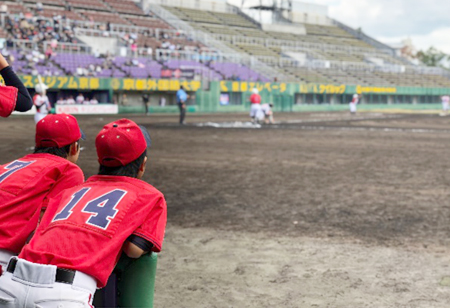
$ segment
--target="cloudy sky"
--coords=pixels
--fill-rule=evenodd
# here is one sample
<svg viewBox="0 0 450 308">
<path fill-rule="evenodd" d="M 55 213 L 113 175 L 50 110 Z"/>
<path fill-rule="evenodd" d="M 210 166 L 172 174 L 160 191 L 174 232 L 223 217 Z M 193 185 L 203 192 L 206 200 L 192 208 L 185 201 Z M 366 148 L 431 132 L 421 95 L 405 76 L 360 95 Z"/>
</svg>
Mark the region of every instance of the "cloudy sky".
<svg viewBox="0 0 450 308">
<path fill-rule="evenodd" d="M 328 5 L 329 9 L 329 16 L 355 28 L 361 27 L 366 34 L 387 43 L 393 43 L 398 42 L 405 38 L 410 37 L 417 49 L 426 49 L 431 46 L 433 46 L 450 54 L 450 0 L 340 0 L 307 0 L 306 2 Z"/>
</svg>

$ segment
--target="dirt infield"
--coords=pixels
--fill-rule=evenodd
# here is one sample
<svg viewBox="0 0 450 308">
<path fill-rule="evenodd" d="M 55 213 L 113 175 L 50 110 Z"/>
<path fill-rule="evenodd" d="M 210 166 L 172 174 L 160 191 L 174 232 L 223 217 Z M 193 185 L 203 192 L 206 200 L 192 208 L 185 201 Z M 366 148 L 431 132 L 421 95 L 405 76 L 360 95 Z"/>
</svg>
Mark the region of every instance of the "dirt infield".
<svg viewBox="0 0 450 308">
<path fill-rule="evenodd" d="M 133 120 L 148 127 L 153 139 L 148 172 L 144 179 L 158 188 L 165 194 L 168 204 L 168 222 L 165 244 L 159 258 L 155 302 L 155 307 L 238 307 L 448 307 L 450 300 L 450 267 L 450 118 L 433 115 L 413 115 L 362 113 L 352 117 L 346 113 L 297 113 L 277 115 L 280 124 L 258 128 L 219 128 L 224 123 L 247 121 L 247 115 L 188 115 L 188 126 L 178 127 L 175 115 L 128 116 Z M 5 163 L 27 153 L 27 148 L 33 145 L 34 122 L 31 117 L 14 117 L 0 121 L 0 163 Z M 87 176 L 94 174 L 97 168 L 94 144 L 95 135 L 112 117 L 84 116 L 79 121 L 88 138 L 79 163 Z M 197 125 L 214 122 L 216 127 Z"/>
</svg>

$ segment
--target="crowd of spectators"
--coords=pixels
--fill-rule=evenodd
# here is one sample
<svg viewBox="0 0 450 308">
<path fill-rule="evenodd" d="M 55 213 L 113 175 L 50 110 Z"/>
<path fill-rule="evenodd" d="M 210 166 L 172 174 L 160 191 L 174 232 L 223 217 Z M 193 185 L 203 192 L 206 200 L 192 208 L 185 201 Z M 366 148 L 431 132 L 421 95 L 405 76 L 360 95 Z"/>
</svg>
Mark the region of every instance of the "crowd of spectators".
<svg viewBox="0 0 450 308">
<path fill-rule="evenodd" d="M 75 36 L 75 27 L 86 28 L 100 31 L 103 36 L 107 37 L 117 35 L 122 39 L 118 42 L 126 52 L 120 55 L 130 58 L 126 62 L 119 65 L 115 64 L 113 54 L 102 54 L 97 50 L 92 51 L 95 57 L 104 59 L 101 63 L 81 64 L 69 73 L 78 76 L 99 76 L 103 70 L 107 70 L 111 76 L 116 72 L 120 71 L 127 76 L 132 77 L 132 71 L 125 67 L 145 68 L 146 64 L 136 58 L 143 57 L 158 61 L 164 65 L 166 61 L 175 59 L 192 60 L 206 63 L 217 60 L 218 55 L 216 51 L 197 42 L 189 35 L 181 31 L 170 29 L 136 28 L 136 31 L 128 30 L 122 30 L 122 32 L 110 32 L 116 29 L 109 22 L 103 23 L 97 23 L 91 17 L 86 20 L 70 20 L 64 15 L 65 11 L 61 10 L 61 15 L 55 14 L 50 18 L 42 17 L 46 9 L 39 1 L 34 8 L 28 7 L 27 11 L 16 14 L 6 14 L 4 22 L 7 33 L 6 46 L 8 50 L 16 50 L 17 59 L 10 53 L 9 62 L 22 61 L 17 72 L 35 75 L 39 73 L 44 76 L 63 74 L 65 68 L 52 70 L 44 68 L 46 64 L 51 63 L 57 52 L 64 53 L 66 45 L 62 43 L 79 43 Z M 67 5 L 64 10 L 71 11 L 71 6 Z M 62 101 L 70 101 L 70 97 Z M 152 78 L 149 72 L 148 78 Z M 3 53 L 8 56 L 8 52 Z"/>
<path fill-rule="evenodd" d="M 65 19 L 59 15 L 55 16 L 51 19 L 45 18 L 39 15 L 26 14 L 20 13 L 19 15 L 13 16 L 5 16 L 5 28 L 9 34 L 9 38 L 13 39 L 24 40 L 40 44 L 46 41 L 53 41 L 68 43 L 78 43 L 75 37 L 72 27 L 62 22 Z"/>
<path fill-rule="evenodd" d="M 83 94 L 79 93 L 76 97 L 75 100 L 72 95 L 64 96 L 59 97 L 56 103 L 56 104 L 61 105 L 72 105 L 76 104 L 83 105 L 95 105 L 99 103 L 95 96 L 95 95 L 90 98 L 85 98 Z"/>
</svg>

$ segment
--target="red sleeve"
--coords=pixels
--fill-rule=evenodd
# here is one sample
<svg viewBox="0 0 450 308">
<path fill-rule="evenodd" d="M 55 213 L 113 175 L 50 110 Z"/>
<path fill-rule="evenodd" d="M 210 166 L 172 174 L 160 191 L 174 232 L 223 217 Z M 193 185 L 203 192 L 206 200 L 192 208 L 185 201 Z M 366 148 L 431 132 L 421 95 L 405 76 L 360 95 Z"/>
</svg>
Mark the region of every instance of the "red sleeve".
<svg viewBox="0 0 450 308">
<path fill-rule="evenodd" d="M 156 204 L 151 208 L 150 212 L 142 225 L 135 230 L 133 234 L 142 238 L 150 242 L 154 245 L 152 250 L 155 252 L 160 252 L 162 248 L 167 218 L 167 207 L 166 202 L 163 196 L 156 200 Z"/>
<path fill-rule="evenodd" d="M 0 116 L 3 117 L 8 117 L 14 110 L 16 105 L 18 93 L 18 89 L 14 87 L 8 86 L 0 86 Z"/>
<path fill-rule="evenodd" d="M 63 190 L 77 186 L 84 182 L 84 175 L 81 169 L 74 164 L 70 163 L 66 165 L 66 166 L 62 173 L 55 183 L 51 188 L 46 196 L 43 201 L 42 208 L 44 211 L 47 208 L 49 200 L 59 194 Z"/>
</svg>

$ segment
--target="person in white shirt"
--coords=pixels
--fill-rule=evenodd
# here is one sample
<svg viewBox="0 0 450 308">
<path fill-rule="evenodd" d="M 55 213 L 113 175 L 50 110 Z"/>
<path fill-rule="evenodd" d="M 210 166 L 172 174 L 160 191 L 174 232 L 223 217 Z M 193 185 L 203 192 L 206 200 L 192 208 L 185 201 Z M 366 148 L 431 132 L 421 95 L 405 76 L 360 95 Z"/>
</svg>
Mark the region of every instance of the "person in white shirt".
<svg viewBox="0 0 450 308">
<path fill-rule="evenodd" d="M 261 110 L 264 114 L 264 120 L 265 124 L 274 124 L 273 113 L 272 109 L 273 105 L 274 104 L 268 104 L 266 103 L 261 105 Z"/>
<path fill-rule="evenodd" d="M 353 97 L 352 101 L 349 104 L 350 111 L 351 115 L 354 115 L 356 113 L 357 109 L 357 105 L 359 101 L 359 96 L 358 94 L 354 94 Z"/>
<path fill-rule="evenodd" d="M 67 104 L 70 105 L 72 105 L 76 103 L 74 99 L 73 100 L 73 96 L 69 96 L 67 100 Z"/>
<path fill-rule="evenodd" d="M 91 101 L 90 99 L 90 104 L 93 105 L 95 105 L 99 103 L 97 99 L 94 97 L 92 97 Z"/>
<path fill-rule="evenodd" d="M 449 110 L 450 98 L 450 96 L 446 95 L 445 95 L 441 97 L 442 107 L 444 115 L 447 115 Z"/>
<path fill-rule="evenodd" d="M 85 100 L 83 94 L 81 93 L 80 92 L 76 98 L 76 104 L 83 104 Z"/>
<path fill-rule="evenodd" d="M 33 97 L 33 103 L 36 108 L 36 113 L 34 117 L 35 121 L 35 123 L 37 123 L 41 120 L 46 116 L 47 116 L 51 109 L 52 108 L 48 98 L 46 94 L 46 90 L 49 88 L 44 84 L 37 84 L 35 87 L 36 94 Z"/>
</svg>

